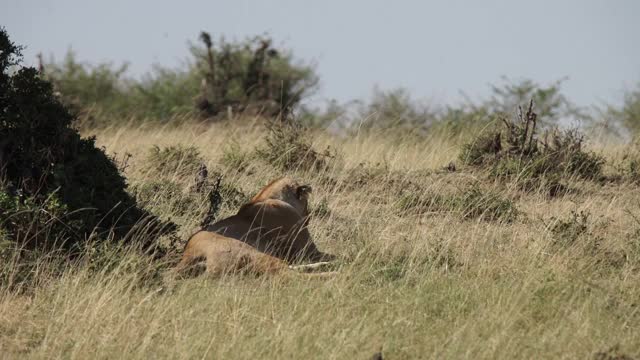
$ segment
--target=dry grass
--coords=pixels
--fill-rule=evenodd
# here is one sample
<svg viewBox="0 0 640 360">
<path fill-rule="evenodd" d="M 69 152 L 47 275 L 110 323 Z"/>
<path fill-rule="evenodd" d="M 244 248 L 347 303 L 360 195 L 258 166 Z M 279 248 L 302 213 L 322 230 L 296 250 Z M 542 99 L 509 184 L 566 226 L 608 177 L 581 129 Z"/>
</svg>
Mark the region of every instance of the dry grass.
<svg viewBox="0 0 640 360">
<path fill-rule="evenodd" d="M 139 260 L 134 251 L 112 251 L 110 269 L 102 271 L 85 263 L 66 265 L 61 276 L 49 275 L 47 259 L 39 267 L 39 283 L 19 292 L 11 283 L 0 286 L 0 352 L 4 358 L 272 358 L 367 359 L 380 349 L 386 358 L 590 358 L 617 345 L 617 351 L 636 357 L 640 355 L 640 222 L 640 190 L 637 186 L 573 181 L 571 185 L 576 191 L 552 200 L 537 192 L 519 192 L 515 187 L 486 180 L 482 173 L 462 171 L 449 173 L 441 169 L 458 156 L 460 140 L 441 137 L 418 141 L 370 133 L 349 138 L 316 133 L 313 146 L 320 151 L 330 145 L 339 155 L 324 172 L 296 171 L 288 173 L 314 186 L 313 206 L 325 208 L 312 223 L 311 232 L 322 249 L 341 256 L 340 275 L 330 280 L 305 280 L 294 277 L 229 277 L 221 279 L 194 278 L 168 286 L 161 281 L 162 265 Z M 235 138 L 241 150 L 249 153 L 262 142 L 262 126 L 249 123 L 239 126 L 130 127 L 98 131 L 97 141 L 111 152 L 133 154 L 126 172 L 132 186 L 154 180 L 154 174 L 142 171 L 146 155 L 152 146 L 195 146 L 210 168 L 222 172 L 225 181 L 249 194 L 282 173 L 253 158 L 242 172 L 222 165 L 223 154 Z M 439 209 L 417 213 L 402 211 L 398 199 L 404 194 L 459 194 L 474 186 L 511 200 L 521 214 L 511 223 L 463 217 L 455 210 Z M 202 219 L 180 217 L 181 237 L 186 239 Z M 572 211 L 588 213 L 584 228 L 572 223 Z M 619 156 L 619 147 L 594 146 L 608 158 Z M 207 202 L 194 204 L 194 213 L 204 213 Z M 223 207 L 223 216 L 234 210 Z"/>
</svg>

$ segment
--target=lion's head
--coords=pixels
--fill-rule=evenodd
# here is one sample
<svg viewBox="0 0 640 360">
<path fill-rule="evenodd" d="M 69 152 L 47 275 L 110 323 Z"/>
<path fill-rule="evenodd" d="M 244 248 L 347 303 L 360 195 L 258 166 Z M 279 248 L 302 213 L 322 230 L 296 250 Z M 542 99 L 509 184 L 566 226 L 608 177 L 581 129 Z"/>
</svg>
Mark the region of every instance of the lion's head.
<svg viewBox="0 0 640 360">
<path fill-rule="evenodd" d="M 274 199 L 283 201 L 292 206 L 301 217 L 309 216 L 308 203 L 309 194 L 313 191 L 310 185 L 302 185 L 293 179 L 288 177 L 284 177 L 275 180 L 266 186 L 257 194 L 251 199 L 250 203 L 257 203 L 269 199 Z"/>
</svg>

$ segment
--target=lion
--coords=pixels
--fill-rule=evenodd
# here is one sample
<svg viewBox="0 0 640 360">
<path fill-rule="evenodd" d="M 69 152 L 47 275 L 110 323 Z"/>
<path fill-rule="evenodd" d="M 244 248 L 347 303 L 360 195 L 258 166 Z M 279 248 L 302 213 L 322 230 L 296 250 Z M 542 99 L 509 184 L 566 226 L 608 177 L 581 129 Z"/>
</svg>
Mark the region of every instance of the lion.
<svg viewBox="0 0 640 360">
<path fill-rule="evenodd" d="M 186 244 L 182 258 L 174 271 L 179 272 L 203 263 L 208 274 L 219 275 L 227 273 L 248 272 L 256 274 L 273 274 L 287 272 L 291 270 L 305 270 L 319 268 L 335 257 L 320 251 L 313 242 L 307 227 L 309 222 L 308 197 L 312 190 L 309 185 L 302 185 L 290 178 L 284 177 L 275 180 L 268 184 L 247 203 L 241 206 L 237 214 L 205 227 L 191 236 Z M 301 265 L 295 266 L 288 263 L 311 261 L 317 264 Z"/>
</svg>

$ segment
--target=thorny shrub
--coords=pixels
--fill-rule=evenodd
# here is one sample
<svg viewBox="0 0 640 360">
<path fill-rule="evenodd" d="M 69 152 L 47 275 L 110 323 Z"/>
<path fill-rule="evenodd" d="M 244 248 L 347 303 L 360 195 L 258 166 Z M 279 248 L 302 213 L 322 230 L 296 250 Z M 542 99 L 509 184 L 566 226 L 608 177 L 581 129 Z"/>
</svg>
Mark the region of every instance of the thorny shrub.
<svg viewBox="0 0 640 360">
<path fill-rule="evenodd" d="M 492 177 L 500 179 L 516 181 L 521 189 L 536 190 L 543 184 L 549 194 L 553 196 L 561 193 L 567 187 L 560 181 L 570 177 L 575 177 L 586 180 L 596 180 L 601 178 L 604 160 L 600 155 L 583 150 L 584 136 L 574 129 L 562 131 L 558 130 L 546 131 L 541 140 L 537 128 L 537 116 L 533 109 L 533 101 L 531 101 L 525 114 L 519 106 L 516 119 L 512 121 L 502 118 L 502 127 L 482 134 L 463 146 L 460 159 L 463 163 L 474 167 L 487 169 Z"/>
</svg>

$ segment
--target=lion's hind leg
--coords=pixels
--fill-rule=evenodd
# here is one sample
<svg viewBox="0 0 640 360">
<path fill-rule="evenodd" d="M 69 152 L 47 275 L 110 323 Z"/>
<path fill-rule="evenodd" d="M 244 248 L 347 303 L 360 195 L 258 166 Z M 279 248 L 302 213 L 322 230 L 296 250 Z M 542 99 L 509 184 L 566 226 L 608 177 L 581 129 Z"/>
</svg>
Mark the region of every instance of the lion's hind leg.
<svg viewBox="0 0 640 360">
<path fill-rule="evenodd" d="M 245 258 L 245 262 L 244 271 L 258 275 L 262 275 L 279 274 L 288 271 L 288 267 L 287 263 L 280 259 L 270 255 L 261 252 L 252 248 L 251 249 L 247 249 L 243 255 Z"/>
<path fill-rule="evenodd" d="M 207 252 L 206 270 L 207 274 L 214 275 L 220 275 L 237 273 L 244 274 L 262 275 L 267 274 L 276 274 L 288 270 L 288 266 L 283 260 L 262 252 L 247 244 L 239 240 L 223 237 L 218 237 L 216 246 Z"/>
<path fill-rule="evenodd" d="M 203 256 L 194 256 L 184 255 L 181 260 L 171 271 L 175 275 L 182 277 L 194 277 L 199 275 L 205 272 L 207 267 L 205 262 L 206 258 Z"/>
</svg>

